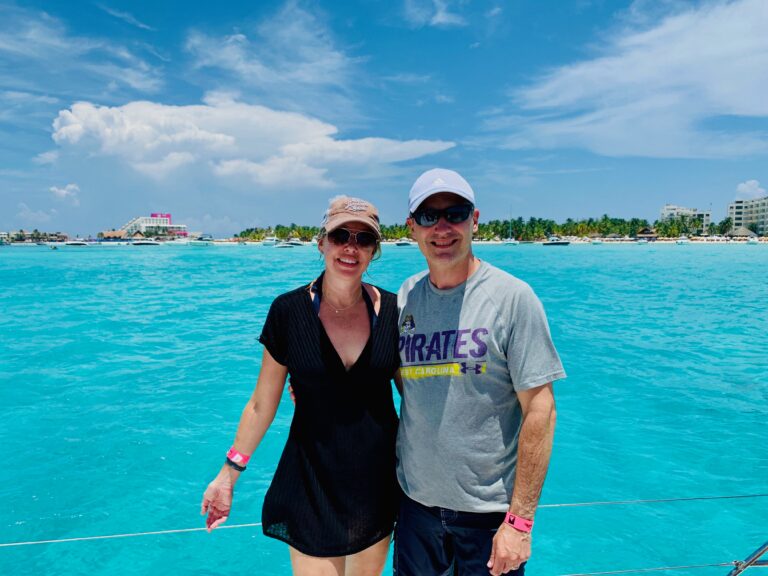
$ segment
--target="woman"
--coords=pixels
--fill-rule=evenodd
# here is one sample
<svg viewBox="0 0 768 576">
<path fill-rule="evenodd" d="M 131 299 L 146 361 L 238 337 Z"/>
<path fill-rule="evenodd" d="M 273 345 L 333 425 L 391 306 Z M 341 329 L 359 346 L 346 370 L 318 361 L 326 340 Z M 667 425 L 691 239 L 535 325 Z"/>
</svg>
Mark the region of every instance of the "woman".
<svg viewBox="0 0 768 576">
<path fill-rule="evenodd" d="M 390 384 L 399 363 L 396 295 L 362 282 L 362 276 L 372 259 L 379 254 L 381 237 L 376 207 L 363 200 L 341 196 L 331 201 L 318 242 L 326 270 L 310 283 L 276 298 L 269 311 L 260 339 L 265 348 L 257 386 L 242 414 L 235 440 L 223 467 L 204 493 L 201 514 L 208 514 L 206 523 L 210 532 L 229 516 L 234 484 L 274 418 L 288 374 L 296 397 L 295 411 L 286 445 L 264 502 L 262 520 L 264 534 L 289 543 L 293 574 L 358 576 L 381 575 L 386 558 L 397 506 L 394 447 L 397 425 Z"/>
</svg>

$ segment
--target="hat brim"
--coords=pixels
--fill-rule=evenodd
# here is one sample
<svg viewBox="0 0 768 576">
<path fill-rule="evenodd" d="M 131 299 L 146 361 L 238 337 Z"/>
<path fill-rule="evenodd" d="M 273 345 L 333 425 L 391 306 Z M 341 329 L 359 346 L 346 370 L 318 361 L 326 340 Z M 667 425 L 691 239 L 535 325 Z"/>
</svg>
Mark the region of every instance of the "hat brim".
<svg viewBox="0 0 768 576">
<path fill-rule="evenodd" d="M 467 191 L 448 186 L 436 186 L 423 191 L 419 196 L 413 199 L 409 207 L 409 211 L 412 213 L 418 209 L 423 202 L 433 195 L 440 193 L 451 193 L 461 197 L 474 205 L 474 197 L 469 195 Z"/>
<path fill-rule="evenodd" d="M 329 218 L 324 227 L 325 227 L 326 232 L 330 232 L 346 224 L 353 223 L 359 223 L 369 228 L 376 236 L 378 240 L 382 239 L 380 229 L 377 222 L 373 218 L 365 216 L 355 216 L 348 214 L 338 214 Z"/>
</svg>

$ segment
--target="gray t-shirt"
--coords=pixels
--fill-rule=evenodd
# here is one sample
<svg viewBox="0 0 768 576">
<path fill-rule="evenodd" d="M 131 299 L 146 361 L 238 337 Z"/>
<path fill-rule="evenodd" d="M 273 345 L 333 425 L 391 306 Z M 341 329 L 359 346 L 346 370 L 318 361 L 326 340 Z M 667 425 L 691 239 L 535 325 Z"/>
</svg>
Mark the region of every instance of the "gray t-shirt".
<svg viewBox="0 0 768 576">
<path fill-rule="evenodd" d="M 479 268 L 465 283 L 449 290 L 439 290 L 430 281 L 426 272 L 415 275 L 404 282 L 398 294 L 400 333 L 399 343 L 403 384 L 403 399 L 397 443 L 398 479 L 405 493 L 411 498 L 425 505 L 472 512 L 502 512 L 507 510 L 513 489 L 518 439 L 522 416 L 516 392 L 533 388 L 566 377 L 551 337 L 543 307 L 531 288 L 521 280 L 483 261 Z"/>
</svg>

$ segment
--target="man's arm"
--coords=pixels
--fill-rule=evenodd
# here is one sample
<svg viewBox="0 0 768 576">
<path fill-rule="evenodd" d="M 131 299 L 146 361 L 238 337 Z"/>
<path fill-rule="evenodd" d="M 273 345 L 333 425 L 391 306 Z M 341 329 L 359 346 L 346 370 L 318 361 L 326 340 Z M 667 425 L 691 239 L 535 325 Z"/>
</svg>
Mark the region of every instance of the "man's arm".
<svg viewBox="0 0 768 576">
<path fill-rule="evenodd" d="M 533 520 L 548 468 L 555 428 L 556 414 L 552 383 L 517 393 L 523 415 L 523 420 L 518 442 L 518 452 L 514 487 L 509 511 L 513 514 L 528 519 Z M 530 534 L 517 530 L 504 522 L 494 536 L 492 552 L 488 564 L 491 575 L 496 576 L 517 568 L 531 556 L 531 539 Z"/>
</svg>

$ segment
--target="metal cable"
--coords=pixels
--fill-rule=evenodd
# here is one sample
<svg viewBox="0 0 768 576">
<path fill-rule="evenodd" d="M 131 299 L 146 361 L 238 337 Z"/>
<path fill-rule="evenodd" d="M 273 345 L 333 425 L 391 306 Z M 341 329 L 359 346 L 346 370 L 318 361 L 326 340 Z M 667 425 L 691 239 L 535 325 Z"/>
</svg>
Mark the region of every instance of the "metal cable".
<svg viewBox="0 0 768 576">
<path fill-rule="evenodd" d="M 647 568 L 630 569 L 611 571 L 588 572 L 560 575 L 558 576 L 597 576 L 623 574 L 648 572 L 659 571 L 675 570 L 694 569 L 710 567 L 715 567 L 734 566 L 737 562 L 728 562 L 724 563 L 706 564 L 693 565 L 671 566 Z"/>
<path fill-rule="evenodd" d="M 616 501 L 601 501 L 574 503 L 546 504 L 540 504 L 538 508 L 579 507 L 584 506 L 613 505 L 639 504 L 652 503 L 711 500 L 730 499 L 759 498 L 768 497 L 768 493 L 760 493 L 758 494 L 723 496 L 709 496 L 681 498 L 653 499 Z"/>
</svg>

